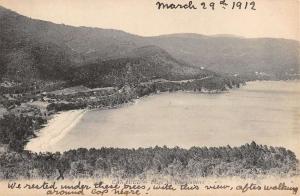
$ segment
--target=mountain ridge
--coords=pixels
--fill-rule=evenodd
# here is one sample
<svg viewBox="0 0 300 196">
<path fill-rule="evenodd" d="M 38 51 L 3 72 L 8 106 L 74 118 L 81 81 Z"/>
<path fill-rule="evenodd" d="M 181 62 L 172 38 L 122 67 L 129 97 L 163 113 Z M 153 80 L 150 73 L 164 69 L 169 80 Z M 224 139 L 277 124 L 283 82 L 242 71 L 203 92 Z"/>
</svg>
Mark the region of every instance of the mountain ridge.
<svg viewBox="0 0 300 196">
<path fill-rule="evenodd" d="M 200 73 L 203 68 L 221 73 L 242 75 L 246 74 L 263 73 L 269 76 L 269 79 L 284 79 L 288 78 L 290 74 L 299 74 L 299 42 L 292 40 L 288 40 L 273 38 L 243 38 L 232 36 L 215 37 L 191 33 L 175 34 L 147 37 L 140 36 L 128 33 L 121 30 L 105 29 L 94 27 L 77 27 L 29 18 L 7 9 L 0 6 L 0 38 L 1 42 L 0 49 L 1 77 L 11 77 L 20 74 L 25 78 L 27 74 L 31 77 L 46 77 L 46 79 L 61 79 L 73 68 L 101 62 L 108 60 L 136 57 L 144 58 L 140 51 L 147 53 L 152 54 L 152 58 L 147 59 L 153 64 L 160 59 L 160 65 L 169 60 L 174 67 L 181 66 L 186 69 L 191 68 Z M 23 64 L 26 69 L 19 66 Z"/>
</svg>

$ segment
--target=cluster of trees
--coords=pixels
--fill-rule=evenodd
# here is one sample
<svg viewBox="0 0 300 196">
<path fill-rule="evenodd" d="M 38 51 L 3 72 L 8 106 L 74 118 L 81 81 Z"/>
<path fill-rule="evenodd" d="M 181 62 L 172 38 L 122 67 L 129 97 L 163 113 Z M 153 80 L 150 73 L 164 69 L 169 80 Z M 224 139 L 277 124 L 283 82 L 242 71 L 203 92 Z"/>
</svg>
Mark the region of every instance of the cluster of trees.
<svg viewBox="0 0 300 196">
<path fill-rule="evenodd" d="M 132 149 L 105 148 L 97 149 L 86 149 L 82 148 L 75 150 L 70 150 L 63 153 L 34 153 L 26 151 L 21 153 L 9 152 L 0 155 L 0 178 L 4 179 L 25 178 L 43 178 L 54 179 L 60 176 L 66 178 L 99 178 L 103 177 L 126 178 L 131 178 L 135 177 L 144 178 L 154 177 L 158 175 L 183 178 L 194 177 L 214 177 L 227 176 L 254 177 L 258 175 L 295 175 L 298 164 L 298 161 L 293 152 L 281 147 L 272 147 L 257 145 L 254 141 L 250 144 L 243 145 L 239 147 L 193 147 L 189 149 L 160 147 Z"/>
<path fill-rule="evenodd" d="M 54 98 L 55 102 L 50 103 L 46 110 L 51 111 L 59 111 L 75 109 L 103 107 L 113 107 L 133 100 L 133 99 L 161 91 L 194 90 L 200 90 L 204 88 L 210 90 L 223 90 L 227 87 L 231 88 L 243 82 L 234 78 L 215 76 L 203 80 L 199 79 L 191 80 L 187 82 L 174 81 L 156 82 L 148 82 L 148 84 L 139 83 L 135 84 L 136 80 L 131 77 L 132 76 L 138 77 L 139 76 L 143 77 L 136 72 L 139 70 L 136 66 L 126 63 L 124 70 L 124 77 L 120 77 L 123 85 L 119 89 L 104 95 L 102 93 L 94 94 L 94 92 L 80 93 L 73 95 L 62 95 Z M 0 120 L 0 144 L 8 145 L 10 150 L 21 151 L 29 139 L 34 136 L 34 131 L 38 130 L 42 124 L 46 123 L 47 120 L 37 115 L 32 116 L 28 116 L 21 114 L 15 114 L 11 112 Z M 33 90 L 27 93 L 15 94 L 13 95 L 21 95 L 9 100 L 6 96 L 1 96 L 0 102 L 6 109 L 10 110 L 14 107 L 18 106 L 22 103 L 34 100 L 43 100 L 45 95 L 42 94 L 37 95 L 33 94 Z M 49 85 L 41 84 L 42 87 L 51 87 L 59 85 L 65 85 L 65 83 L 54 82 Z M 114 66 L 124 66 L 120 63 Z M 46 95 L 49 99 L 53 98 L 49 95 Z M 97 76 L 97 70 L 94 70 L 96 75 Z M 122 74 L 122 71 L 117 73 Z M 123 63 L 127 62 L 125 59 Z M 108 70 L 108 77 L 110 72 Z M 139 63 L 139 61 L 134 63 Z"/>
<path fill-rule="evenodd" d="M 122 92 L 117 92 L 115 93 L 107 96 L 93 97 L 92 99 L 89 97 L 73 97 L 71 101 L 63 102 L 54 102 L 48 105 L 47 108 L 48 111 L 52 110 L 57 111 L 63 111 L 76 109 L 91 108 L 112 107 L 117 106 L 121 104 L 126 103 L 130 101 L 134 98 L 135 98 L 133 94 L 132 93 Z"/>
<path fill-rule="evenodd" d="M 227 89 L 228 88 L 239 87 L 244 82 L 240 79 L 238 78 L 212 77 L 211 78 L 207 78 L 202 80 L 200 79 L 191 80 L 186 82 L 175 81 L 157 82 L 149 83 L 137 85 L 135 89 L 135 94 L 139 97 L 140 97 L 151 94 L 151 93 L 162 92 L 170 92 L 182 90 L 183 91 L 198 91 L 200 92 L 204 90 L 213 91 L 223 91 Z"/>
<path fill-rule="evenodd" d="M 205 89 L 210 90 L 222 91 L 226 89 L 226 84 L 222 84 L 218 83 L 215 85 L 211 83 L 204 83 L 200 84 L 196 81 L 190 81 L 192 82 L 182 83 L 169 82 L 159 83 L 152 83 L 145 85 L 139 85 L 134 88 L 130 88 L 128 92 L 126 91 L 116 92 L 113 94 L 104 97 L 102 96 L 93 96 L 93 100 L 89 96 L 85 96 L 73 95 L 70 99 L 70 95 L 65 98 L 61 95 L 59 101 L 55 101 L 48 106 L 47 110 L 63 111 L 77 109 L 82 109 L 87 107 L 91 108 L 108 107 L 113 107 L 125 103 L 129 102 L 136 98 L 145 96 L 153 93 L 162 92 L 171 92 L 180 90 L 199 91 Z"/>
<path fill-rule="evenodd" d="M 33 91 L 34 87 L 27 84 L 21 84 L 21 85 L 10 87 L 6 87 L 0 86 L 0 92 L 4 94 L 18 94 L 27 92 L 32 91 Z"/>
<path fill-rule="evenodd" d="M 80 109 L 88 107 L 92 108 L 105 107 L 110 107 L 129 102 L 136 98 L 159 92 L 171 92 L 180 90 L 197 91 L 201 91 L 205 90 L 212 91 L 223 91 L 228 88 L 239 87 L 243 82 L 240 78 L 220 77 L 215 77 L 214 76 L 207 78 L 203 79 L 197 79 L 185 81 L 168 81 L 168 80 L 157 82 L 149 82 L 137 84 L 133 86 L 123 86 L 119 91 L 115 91 L 104 96 L 101 94 L 93 94 L 92 92 L 82 93 L 78 93 L 70 95 L 61 95 L 57 96 L 51 95 L 47 95 L 47 97 L 58 100 L 52 103 L 48 106 L 48 110 L 63 111 L 63 110 Z"/>
<path fill-rule="evenodd" d="M 150 81 L 154 79 L 161 78 L 168 80 L 175 80 L 177 81 L 191 79 L 200 79 L 209 76 L 215 79 L 211 80 L 207 80 L 204 84 L 208 84 L 208 88 L 215 88 L 227 82 L 236 83 L 240 83 L 244 82 L 240 78 L 217 74 L 208 70 L 204 70 L 186 65 L 178 66 L 178 62 L 167 55 L 163 56 L 157 55 L 159 56 L 153 56 L 131 57 L 115 59 L 89 64 L 82 67 L 74 68 L 67 78 L 67 80 L 70 85 L 84 85 L 91 88 L 112 86 L 120 88 L 126 85 L 132 86 L 136 86 L 144 82 Z"/>
<path fill-rule="evenodd" d="M 40 117 L 20 115 L 8 114 L 9 115 L 4 115 L 3 118 L 0 118 L 0 144 L 8 146 L 8 149 L 14 151 L 19 152 L 23 151 L 24 147 L 30 138 L 34 137 L 35 133 L 34 132 L 38 129 L 40 129 L 42 125 L 46 122 L 46 120 Z"/>
<path fill-rule="evenodd" d="M 41 100 L 42 96 L 41 92 L 51 91 L 59 89 L 65 87 L 66 83 L 61 81 L 53 81 L 55 82 L 47 81 L 47 82 L 39 80 L 37 80 L 33 82 L 21 83 L 11 87 L 8 87 L 0 86 L 0 104 L 2 104 L 5 108 L 9 108 L 14 106 L 18 106 L 29 101 L 32 101 Z M 4 79 L 2 79 L 2 81 L 7 81 Z M 1 82 L 1 77 L 0 80 Z"/>
</svg>

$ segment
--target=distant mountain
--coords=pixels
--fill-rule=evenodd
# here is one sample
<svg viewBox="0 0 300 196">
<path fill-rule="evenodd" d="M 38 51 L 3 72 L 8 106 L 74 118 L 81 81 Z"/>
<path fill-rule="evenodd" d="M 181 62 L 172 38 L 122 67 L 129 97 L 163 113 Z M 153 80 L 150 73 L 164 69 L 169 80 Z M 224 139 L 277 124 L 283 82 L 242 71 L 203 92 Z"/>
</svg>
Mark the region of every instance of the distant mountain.
<svg viewBox="0 0 300 196">
<path fill-rule="evenodd" d="M 276 79 L 291 73 L 299 73 L 299 43 L 291 40 L 273 39 L 246 39 L 237 37 L 225 36 L 212 37 L 195 34 L 178 34 L 153 37 L 143 37 L 116 30 L 82 27 L 75 27 L 28 18 L 0 6 L 0 78 L 4 77 L 16 80 L 27 81 L 38 79 L 47 80 L 70 80 L 79 82 L 78 78 L 71 78 L 81 73 L 90 73 L 83 77 L 91 76 L 91 70 L 97 69 L 95 76 L 102 81 L 108 76 L 102 74 L 131 73 L 135 69 L 139 81 L 160 77 L 175 79 L 188 78 L 215 73 L 205 70 L 207 69 L 219 72 L 244 74 L 242 73 L 266 72 Z"/>
<path fill-rule="evenodd" d="M 15 77 L 22 78 L 28 78 L 37 77 L 47 79 L 62 79 L 69 72 L 70 68 L 82 65 L 86 63 L 102 57 L 117 56 L 128 49 L 136 47 L 125 43 L 131 35 L 117 31 L 105 30 L 105 34 L 101 29 L 85 28 L 79 28 L 51 23 L 43 21 L 31 19 L 20 15 L 4 8 L 0 6 L 0 44 L 1 56 L 0 56 L 2 75 L 11 78 Z"/>
<path fill-rule="evenodd" d="M 60 25 L 38 20 L 34 20 L 20 15 L 4 8 L 0 6 L 0 23 L 1 57 L 0 55 L 2 77 L 25 81 L 33 79 L 60 80 L 68 80 L 80 82 L 79 77 L 90 76 L 84 80 L 91 80 L 91 75 L 97 76 L 94 80 L 106 82 L 105 84 L 109 85 L 109 75 L 120 76 L 134 69 L 139 70 L 136 77 L 140 77 L 139 80 L 143 81 L 159 77 L 178 79 L 183 78 L 189 78 L 209 73 L 213 73 L 196 67 L 189 66 L 186 62 L 175 59 L 164 50 L 156 46 L 150 45 L 144 38 L 115 30 L 106 30 L 97 28 L 75 27 Z M 91 83 L 99 85 L 99 82 L 91 81 Z M 81 73 L 87 73 L 85 76 Z M 89 72 L 93 69 L 93 73 Z"/>
<path fill-rule="evenodd" d="M 171 35 L 165 35 L 156 37 L 148 38 L 150 42 L 164 49 L 172 55 L 179 59 L 181 59 L 192 65 L 202 67 L 219 72 L 245 74 L 252 74 L 252 73 L 269 75 L 271 79 L 277 79 L 286 78 L 290 75 L 299 74 L 300 62 L 300 47 L 299 42 L 292 40 L 267 38 L 247 39 L 245 38 L 225 35 L 210 36 L 206 36 L 194 34 L 175 34 Z"/>
</svg>

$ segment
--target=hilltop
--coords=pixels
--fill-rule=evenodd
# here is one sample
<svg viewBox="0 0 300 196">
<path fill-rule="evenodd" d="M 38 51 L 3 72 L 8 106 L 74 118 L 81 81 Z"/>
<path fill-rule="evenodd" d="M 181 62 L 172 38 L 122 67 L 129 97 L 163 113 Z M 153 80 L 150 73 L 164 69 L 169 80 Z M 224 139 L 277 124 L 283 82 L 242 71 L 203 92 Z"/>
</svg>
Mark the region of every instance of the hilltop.
<svg viewBox="0 0 300 196">
<path fill-rule="evenodd" d="M 201 66 L 207 69 L 218 72 L 234 74 L 238 74 L 246 76 L 254 76 L 258 74 L 267 76 L 266 79 L 291 79 L 295 74 L 299 74 L 300 63 L 299 59 L 300 49 L 299 41 L 274 38 L 256 38 L 249 39 L 241 37 L 225 35 L 209 36 L 194 34 L 173 34 L 149 38 L 152 43 L 164 49 L 172 55 L 179 59 L 183 60 L 192 65 L 197 66 Z"/>
<path fill-rule="evenodd" d="M 0 6 L 0 51 L 0 64 L 1 68 L 0 77 L 16 80 L 29 81 L 40 79 L 45 80 L 70 80 L 69 75 L 73 75 L 75 70 L 98 65 L 110 69 L 106 64 L 121 62 L 131 68 L 137 61 L 143 63 L 139 65 L 139 73 L 143 72 L 142 76 L 145 80 L 160 77 L 168 78 L 180 75 L 178 79 L 183 78 L 190 78 L 200 75 L 212 74 L 210 70 L 220 73 L 246 75 L 261 74 L 266 76 L 270 79 L 287 79 L 299 73 L 299 42 L 291 40 L 265 38 L 257 39 L 248 39 L 229 35 L 207 36 L 195 34 L 177 34 L 149 37 L 138 36 L 117 30 L 83 27 L 76 27 L 33 19 L 18 14 Z M 147 76 L 144 75 L 145 71 L 140 70 L 147 70 Z"/>
</svg>

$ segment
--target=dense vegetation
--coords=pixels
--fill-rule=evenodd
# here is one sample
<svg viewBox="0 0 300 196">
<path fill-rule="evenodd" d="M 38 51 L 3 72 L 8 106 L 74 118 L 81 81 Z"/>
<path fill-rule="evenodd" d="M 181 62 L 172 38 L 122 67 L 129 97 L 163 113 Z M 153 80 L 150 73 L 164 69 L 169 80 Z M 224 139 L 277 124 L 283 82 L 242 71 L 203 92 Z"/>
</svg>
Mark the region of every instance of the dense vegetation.
<svg viewBox="0 0 300 196">
<path fill-rule="evenodd" d="M 189 60 L 202 63 L 200 64 L 182 62 L 180 54 L 175 58 L 167 52 L 180 51 L 176 45 L 171 44 L 171 50 L 163 37 L 151 38 L 144 38 L 119 31 L 66 26 L 27 18 L 4 8 L 0 7 L 0 142 L 0 179 L 27 178 L 57 178 L 59 174 L 69 178 L 78 177 L 144 177 L 150 175 L 165 175 L 175 177 L 237 176 L 246 177 L 250 175 L 267 174 L 278 174 L 293 175 L 298 164 L 294 153 L 283 148 L 276 148 L 257 145 L 253 143 L 237 147 L 202 148 L 196 147 L 189 149 L 159 147 L 143 149 L 82 149 L 72 150 L 62 153 L 35 153 L 24 151 L 24 146 L 47 121 L 49 115 L 60 111 L 83 108 L 96 108 L 113 107 L 153 93 L 176 91 L 180 90 L 200 92 L 219 92 L 239 86 L 244 83 L 244 79 L 236 76 L 215 73 L 199 66 L 205 65 L 216 66 L 216 63 L 222 65 L 222 58 L 209 58 L 221 60 L 218 62 L 207 62 L 208 55 L 199 56 Z M 68 87 L 73 87 L 77 85 L 83 85 L 88 91 L 66 94 L 57 94 L 53 92 Z M 287 41 L 287 48 L 295 49 L 295 42 Z M 44 109 L 29 103 L 41 101 L 40 105 L 47 105 Z M 107 91 L 88 89 L 108 87 L 114 90 Z M 293 52 L 287 61 L 293 63 Z M 225 61 L 236 65 L 243 62 L 234 63 L 231 59 Z M 218 52 L 210 49 L 214 54 L 223 56 Z M 298 70 L 289 70 L 289 73 L 298 73 Z M 153 42 L 162 47 L 151 45 Z M 286 72 L 280 68 L 280 74 Z M 271 55 L 276 58 L 276 51 Z M 265 61 L 258 60 L 255 64 Z M 280 46 L 286 44 L 280 42 Z"/>
<path fill-rule="evenodd" d="M 189 78 L 213 72 L 190 66 L 186 63 L 175 59 L 164 50 L 149 43 L 139 44 L 131 44 L 124 41 L 126 38 L 130 39 L 136 37 L 122 32 L 114 31 L 110 32 L 109 36 L 103 35 L 101 29 L 79 28 L 55 24 L 43 21 L 34 20 L 20 15 L 4 8 L 0 7 L 0 67 L 1 71 L 0 79 L 28 84 L 38 81 L 66 81 L 71 85 L 78 84 L 92 86 L 114 86 L 119 85 L 118 82 L 124 82 L 125 75 L 129 76 L 128 80 L 145 81 L 154 78 Z"/>
<path fill-rule="evenodd" d="M 75 68 L 70 72 L 66 80 L 72 85 L 84 85 L 90 87 L 99 87 L 114 86 L 121 87 L 125 85 L 135 86 L 143 82 L 161 78 L 168 80 L 179 80 L 203 78 L 203 77 L 210 76 L 224 78 L 226 77 L 207 70 L 203 70 L 199 68 L 186 65 L 178 62 L 173 58 L 156 47 L 148 47 L 139 50 L 141 56 L 137 57 L 130 57 L 110 60 L 102 61 Z M 152 52 L 149 54 L 149 49 Z"/>
<path fill-rule="evenodd" d="M 86 66 L 108 60 L 132 58 L 143 59 L 144 68 L 151 67 L 155 68 L 158 64 L 165 68 L 161 74 L 173 72 L 175 73 L 183 68 L 190 69 L 186 64 L 192 65 L 200 69 L 201 67 L 221 73 L 226 73 L 244 75 L 252 80 L 257 78 L 268 79 L 289 79 L 299 77 L 299 63 L 298 59 L 299 49 L 299 42 L 293 40 L 275 39 L 249 39 L 237 37 L 212 37 L 193 34 L 180 34 L 150 37 L 142 37 L 130 34 L 122 31 L 83 27 L 75 27 L 32 19 L 18 14 L 10 10 L 0 7 L 0 78 L 4 77 L 14 80 L 30 81 L 38 79 L 47 80 L 65 80 L 67 76 L 74 67 Z M 152 69 L 150 73 L 155 77 L 156 70 Z M 153 58 L 144 58 L 146 56 Z"/>
<path fill-rule="evenodd" d="M 46 120 L 40 117 L 28 116 L 24 116 L 21 114 L 20 116 L 16 116 L 12 114 L 8 114 L 10 115 L 4 115 L 3 118 L 0 118 L 0 144 L 3 145 L 7 145 L 8 149 L 11 150 L 19 152 L 23 151 L 24 147 L 30 138 L 34 137 L 35 133 L 34 132 L 38 129 L 42 127 L 40 126 L 46 122 Z"/>
<path fill-rule="evenodd" d="M 271 147 L 258 145 L 254 142 L 238 147 L 195 147 L 189 149 L 160 147 L 149 148 L 129 149 L 104 148 L 98 149 L 84 149 L 70 150 L 63 153 L 40 153 L 38 154 L 25 151 L 21 153 L 9 152 L 0 155 L 0 179 L 26 178 L 28 179 L 39 178 L 55 179 L 61 175 L 66 178 L 99 178 L 104 177 L 127 178 L 137 177 L 142 178 L 150 178 L 159 175 L 184 178 L 203 177 L 239 176 L 245 178 L 254 177 L 257 175 L 284 175 L 289 176 L 295 174 L 298 163 L 294 153 L 281 147 Z"/>
<path fill-rule="evenodd" d="M 154 82 L 148 82 L 137 84 L 131 87 L 126 85 L 119 89 L 115 88 L 111 88 L 111 90 L 107 90 L 80 92 L 67 95 L 57 95 L 52 93 L 46 94 L 39 94 L 35 95 L 27 94 L 20 94 L 19 96 L 15 96 L 15 99 L 11 100 L 3 98 L 0 102 L 3 107 L 7 108 L 9 112 L 0 119 L 0 144 L 7 146 L 9 150 L 17 151 L 18 152 L 22 151 L 29 139 L 35 136 L 34 132 L 41 128 L 47 121 L 47 116 L 44 116 L 42 111 L 38 108 L 31 106 L 21 106 L 22 103 L 30 102 L 30 100 L 41 101 L 48 104 L 44 112 L 46 113 L 70 110 L 74 109 L 93 108 L 107 108 L 118 106 L 121 104 L 130 102 L 140 97 L 160 92 L 169 92 L 182 90 L 202 92 L 204 90 L 211 92 L 217 92 L 226 90 L 228 88 L 238 87 L 242 81 L 237 79 L 214 77 L 209 77 L 204 79 L 187 80 L 182 82 L 178 81 L 157 80 Z M 129 83 L 132 85 L 135 83 Z"/>
<path fill-rule="evenodd" d="M 299 57 L 300 45 L 299 41 L 283 39 L 263 38 L 256 38 L 248 39 L 243 37 L 231 36 L 207 36 L 196 34 L 178 34 L 164 35 L 150 38 L 152 43 L 164 49 L 173 56 L 183 60 L 192 65 L 202 66 L 210 70 L 218 72 L 238 74 L 251 80 L 261 79 L 264 80 L 274 80 L 299 79 L 300 68 L 299 63 Z"/>
</svg>

